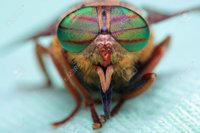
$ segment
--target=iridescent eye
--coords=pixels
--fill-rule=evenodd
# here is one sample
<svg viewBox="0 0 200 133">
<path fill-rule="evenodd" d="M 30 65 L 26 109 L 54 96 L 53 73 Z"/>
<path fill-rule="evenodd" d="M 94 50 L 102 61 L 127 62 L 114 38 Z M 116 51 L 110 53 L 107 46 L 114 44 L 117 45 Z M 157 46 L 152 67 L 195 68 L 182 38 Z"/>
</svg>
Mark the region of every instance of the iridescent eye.
<svg viewBox="0 0 200 133">
<path fill-rule="evenodd" d="M 95 39 L 98 34 L 99 30 L 98 23 L 98 18 L 97 11 L 95 7 L 87 7 L 76 10 L 75 12 L 74 12 L 68 15 L 60 22 L 57 33 L 58 34 L 58 38 L 60 42 L 60 43 L 65 50 L 72 52 L 80 52 L 84 49 Z"/>
<path fill-rule="evenodd" d="M 112 7 L 111 10 L 111 22 L 110 20 L 111 28 L 111 33 L 114 38 L 127 50 L 131 52 L 139 51 L 147 45 L 149 39 L 150 33 L 148 25 L 144 19 L 138 14 L 135 12 L 123 7 Z"/>
</svg>

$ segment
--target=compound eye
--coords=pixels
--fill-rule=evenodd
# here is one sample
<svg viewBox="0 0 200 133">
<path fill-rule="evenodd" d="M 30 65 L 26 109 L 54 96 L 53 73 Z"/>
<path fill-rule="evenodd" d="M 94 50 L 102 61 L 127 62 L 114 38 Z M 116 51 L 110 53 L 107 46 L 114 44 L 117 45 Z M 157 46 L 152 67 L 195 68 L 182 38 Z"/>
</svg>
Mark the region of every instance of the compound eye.
<svg viewBox="0 0 200 133">
<path fill-rule="evenodd" d="M 86 48 L 96 37 L 99 31 L 98 22 L 98 17 L 97 12 L 95 7 L 84 7 L 86 8 L 81 8 L 73 12 L 65 17 L 60 23 L 58 27 L 57 33 L 58 39 L 62 47 L 66 50 L 72 52 L 80 52 Z"/>
<path fill-rule="evenodd" d="M 111 28 L 111 33 L 114 38 L 127 50 L 131 52 L 135 52 L 140 50 L 144 48 L 148 43 L 150 32 L 147 22 L 144 20 L 142 16 L 131 10 L 124 7 L 112 7 L 111 10 L 111 22 L 110 20 Z"/>
</svg>

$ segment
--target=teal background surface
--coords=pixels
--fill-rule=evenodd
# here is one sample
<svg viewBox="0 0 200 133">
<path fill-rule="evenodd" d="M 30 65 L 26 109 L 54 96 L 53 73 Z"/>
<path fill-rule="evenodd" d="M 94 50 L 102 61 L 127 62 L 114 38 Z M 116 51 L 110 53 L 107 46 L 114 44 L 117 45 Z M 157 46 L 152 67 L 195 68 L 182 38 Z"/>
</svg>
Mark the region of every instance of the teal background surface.
<svg viewBox="0 0 200 133">
<path fill-rule="evenodd" d="M 200 133 L 200 63 L 200 25 L 200 13 L 186 14 L 166 21 L 153 26 L 155 33 L 155 41 L 158 42 L 165 38 L 168 34 L 173 37 L 169 50 L 155 71 L 158 75 L 156 82 L 150 90 L 144 94 L 131 100 L 127 101 L 117 116 L 111 119 L 104 125 L 102 129 L 95 131 L 91 129 L 92 122 L 88 108 L 82 108 L 80 112 L 68 123 L 57 129 L 50 128 L 50 123 L 63 119 L 70 113 L 74 106 L 74 102 L 72 98 L 64 88 L 61 81 L 50 60 L 47 61 L 55 84 L 53 89 L 49 89 L 42 86 L 44 78 L 40 71 L 35 59 L 34 50 L 34 45 L 31 41 L 24 43 L 11 43 L 17 40 L 19 40 L 48 26 L 54 19 L 79 1 L 77 0 L 70 1 L 46 0 L 41 1 L 37 0 L 33 1 L 17 0 L 13 1 L 9 0 L 2 0 L 0 3 L 0 14 L 1 18 L 0 25 L 0 47 L 4 46 L 10 43 L 16 46 L 20 46 L 18 50 L 12 52 L 6 56 L 0 58 L 0 133 L 117 133 L 121 132 L 126 133 Z M 169 0 L 165 1 L 157 0 L 128 0 L 138 6 L 148 6 L 165 11 L 173 12 L 200 5 L 200 0 Z M 47 45 L 51 39 L 45 38 L 40 41 Z M 98 114 L 102 113 L 102 106 L 97 106 Z M 3 49 L 0 53 L 5 52 L 10 49 Z"/>
</svg>

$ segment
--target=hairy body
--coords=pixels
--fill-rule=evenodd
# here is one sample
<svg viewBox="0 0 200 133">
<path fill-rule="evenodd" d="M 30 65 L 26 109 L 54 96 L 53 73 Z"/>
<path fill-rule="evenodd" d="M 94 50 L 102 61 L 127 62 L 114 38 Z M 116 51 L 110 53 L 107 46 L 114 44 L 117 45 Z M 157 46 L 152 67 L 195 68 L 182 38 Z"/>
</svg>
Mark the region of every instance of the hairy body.
<svg viewBox="0 0 200 133">
<path fill-rule="evenodd" d="M 153 32 L 151 32 L 151 34 L 150 39 L 148 44 L 145 48 L 140 51 L 136 52 L 129 52 L 123 48 L 110 36 L 105 36 L 104 40 L 112 41 L 111 58 L 111 63 L 113 67 L 114 72 L 113 73 L 113 78 L 111 82 L 113 83 L 113 90 L 118 92 L 123 90 L 130 86 L 129 82 L 133 76 L 137 74 L 139 68 L 137 66 L 138 64 L 143 63 L 148 60 L 151 55 L 152 51 L 154 47 L 153 42 Z M 100 85 L 99 78 L 97 74 L 97 66 L 101 64 L 102 64 L 102 59 L 100 54 L 97 48 L 96 49 L 96 44 L 99 38 L 96 38 L 92 44 L 88 46 L 85 50 L 80 53 L 67 52 L 65 55 L 69 62 L 73 71 L 73 74 L 75 74 L 82 84 L 84 84 L 88 90 L 98 90 Z M 55 36 L 51 44 L 52 46 L 53 54 L 59 59 L 62 55 L 60 54 L 62 49 L 62 48 L 56 36 Z M 69 77 L 72 73 L 66 71 L 66 73 Z M 72 84 L 74 84 L 72 80 Z"/>
</svg>

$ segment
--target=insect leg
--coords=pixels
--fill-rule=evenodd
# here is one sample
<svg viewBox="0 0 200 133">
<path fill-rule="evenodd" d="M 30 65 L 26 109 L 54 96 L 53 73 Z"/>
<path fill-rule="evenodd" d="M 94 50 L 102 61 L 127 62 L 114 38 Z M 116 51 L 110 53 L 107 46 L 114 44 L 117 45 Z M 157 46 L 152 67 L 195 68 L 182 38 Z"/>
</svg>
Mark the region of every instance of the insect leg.
<svg viewBox="0 0 200 133">
<path fill-rule="evenodd" d="M 162 57 L 167 49 L 168 46 L 171 39 L 171 38 L 169 35 L 167 38 L 163 40 L 160 44 L 155 47 L 153 52 L 150 58 L 143 64 L 141 69 L 140 71 L 130 82 L 137 84 L 136 87 L 133 88 L 131 92 L 130 91 L 127 93 L 123 94 L 121 98 L 119 98 L 119 102 L 117 104 L 113 109 L 111 112 L 111 114 L 112 116 L 116 114 L 119 110 L 123 104 L 125 99 L 126 100 L 132 98 L 141 94 L 150 88 L 155 79 L 155 74 L 151 74 L 151 73 L 155 67 L 156 67 Z M 150 74 L 146 74 L 149 73 L 150 73 Z"/>
<path fill-rule="evenodd" d="M 121 95 L 122 99 L 128 100 L 129 99 L 137 96 L 143 93 L 149 89 L 152 85 L 154 82 L 156 78 L 156 74 L 152 73 L 147 73 L 149 74 L 145 74 L 141 79 L 136 82 L 132 83 L 135 84 L 137 84 L 137 87 L 134 87 L 127 90 L 129 91 L 126 91 L 123 95 L 122 93 L 122 97 Z"/>
<path fill-rule="evenodd" d="M 114 107 L 111 112 L 111 116 L 113 116 L 117 114 L 123 105 L 125 101 L 124 99 L 120 99 L 116 105 Z"/>
<path fill-rule="evenodd" d="M 90 106 L 91 115 L 93 120 L 93 126 L 92 124 L 93 129 L 98 129 L 102 127 L 102 125 L 100 121 L 99 117 L 95 109 L 94 104 L 95 103 L 91 103 Z"/>
<path fill-rule="evenodd" d="M 85 87 L 83 87 L 76 77 L 74 73 L 70 76 L 71 79 L 77 87 L 77 88 L 81 93 L 82 94 L 83 94 L 86 100 L 86 101 L 85 105 L 89 105 L 90 107 L 91 114 L 93 121 L 93 129 L 97 129 L 102 127 L 100 126 L 102 126 L 97 113 L 95 109 L 95 102 L 90 94 Z M 67 52 L 66 51 L 62 51 L 62 54 L 63 62 L 65 66 L 67 71 L 72 71 L 72 69 L 67 61 L 67 57 L 63 55 L 66 55 Z"/>
<path fill-rule="evenodd" d="M 101 127 L 101 123 L 100 121 L 97 113 L 94 106 L 95 101 L 93 99 L 90 94 L 85 87 L 82 86 L 74 74 L 72 74 L 71 77 L 70 77 L 77 86 L 77 87 L 81 93 L 85 96 L 86 102 L 85 104 L 88 105 L 90 105 L 90 109 L 92 118 L 94 123 L 93 124 L 93 129 L 97 129 Z M 68 62 L 67 61 L 66 56 L 64 56 L 65 53 L 66 55 L 66 51 L 63 51 L 63 53 L 64 63 L 66 67 L 67 71 L 71 71 L 72 70 Z"/>
<path fill-rule="evenodd" d="M 130 82 L 134 82 L 140 79 L 144 74 L 151 73 L 153 70 L 157 65 L 160 61 L 167 49 L 169 45 L 171 38 L 169 35 L 166 39 L 165 39 L 159 44 L 155 47 L 153 51 L 151 56 L 150 57 L 146 62 L 142 64 L 140 71 L 138 72 L 136 76 L 132 77 L 134 78 L 130 80 L 132 81 Z"/>
<path fill-rule="evenodd" d="M 139 95 L 143 93 L 149 89 L 152 85 L 154 82 L 156 78 L 156 74 L 152 73 L 147 73 L 149 74 L 145 74 L 141 79 L 136 82 L 133 83 L 134 87 L 129 89 L 125 92 L 119 97 L 119 100 L 115 107 L 113 108 L 111 112 L 111 116 L 113 116 L 117 114 L 121 108 L 125 101 L 126 100 L 130 99 Z M 137 85 L 134 85 L 135 84 Z"/>
<path fill-rule="evenodd" d="M 58 60 L 57 58 L 59 57 L 57 57 L 51 52 L 49 52 L 50 56 L 51 56 L 52 60 L 56 67 L 58 71 L 58 72 L 60 75 L 64 82 L 65 87 L 66 87 L 75 100 L 76 102 L 76 106 L 75 108 L 67 118 L 63 119 L 63 120 L 52 124 L 53 127 L 58 127 L 67 122 L 74 116 L 75 116 L 75 115 L 79 110 L 80 109 L 82 100 L 80 95 L 78 91 L 73 87 L 69 80 L 66 79 L 68 79 L 63 67 L 60 61 L 60 57 Z"/>
<path fill-rule="evenodd" d="M 51 80 L 46 68 L 44 62 L 44 58 L 42 57 L 46 54 L 48 54 L 48 52 L 47 48 L 45 48 L 42 46 L 36 41 L 35 40 L 36 45 L 35 46 L 35 51 L 38 62 L 40 67 L 46 78 L 46 84 L 47 86 L 51 86 L 52 84 Z"/>
</svg>

